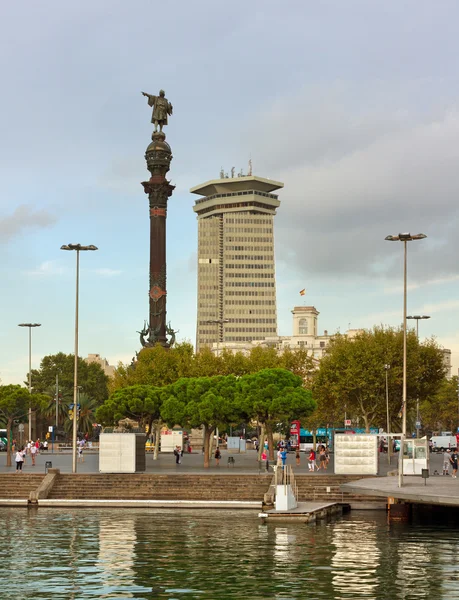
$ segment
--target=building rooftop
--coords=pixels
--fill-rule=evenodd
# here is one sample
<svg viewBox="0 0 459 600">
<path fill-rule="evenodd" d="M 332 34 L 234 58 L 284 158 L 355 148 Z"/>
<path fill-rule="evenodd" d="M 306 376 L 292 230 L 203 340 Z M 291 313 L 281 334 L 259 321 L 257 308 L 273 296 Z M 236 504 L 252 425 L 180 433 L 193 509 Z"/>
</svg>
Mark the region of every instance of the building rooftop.
<svg viewBox="0 0 459 600">
<path fill-rule="evenodd" d="M 189 191 L 202 196 L 208 196 L 230 192 L 236 192 L 241 191 L 254 190 L 268 193 L 284 187 L 283 183 L 268 179 L 255 176 L 243 176 L 245 177 L 222 178 L 211 180 L 193 187 Z"/>
</svg>

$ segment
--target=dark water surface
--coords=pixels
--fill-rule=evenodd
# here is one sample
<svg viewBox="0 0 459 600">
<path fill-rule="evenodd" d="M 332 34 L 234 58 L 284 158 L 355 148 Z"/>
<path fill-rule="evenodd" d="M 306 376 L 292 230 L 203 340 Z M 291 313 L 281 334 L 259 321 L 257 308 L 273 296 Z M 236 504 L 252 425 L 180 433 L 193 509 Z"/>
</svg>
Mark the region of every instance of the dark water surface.
<svg viewBox="0 0 459 600">
<path fill-rule="evenodd" d="M 333 599 L 459 599 L 459 531 L 456 526 L 415 524 L 388 526 L 385 512 L 354 512 L 336 521 L 314 525 L 262 525 L 255 513 L 240 511 L 147 510 L 143 509 L 46 509 L 0 508 L 0 600 L 128 598 L 143 599 L 241 599 L 252 600 L 271 599 L 296 600 L 322 598 Z"/>
</svg>

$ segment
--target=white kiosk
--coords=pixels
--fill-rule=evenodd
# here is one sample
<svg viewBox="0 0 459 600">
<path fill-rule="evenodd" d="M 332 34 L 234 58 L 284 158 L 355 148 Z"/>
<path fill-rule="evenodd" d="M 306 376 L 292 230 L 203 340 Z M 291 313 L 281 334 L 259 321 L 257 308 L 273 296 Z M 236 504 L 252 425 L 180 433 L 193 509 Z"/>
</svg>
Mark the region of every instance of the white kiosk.
<svg viewBox="0 0 459 600">
<path fill-rule="evenodd" d="M 422 469 L 429 469 L 429 450 L 427 438 L 417 439 L 408 439 L 404 440 L 403 449 L 403 475 L 422 475 Z"/>
</svg>

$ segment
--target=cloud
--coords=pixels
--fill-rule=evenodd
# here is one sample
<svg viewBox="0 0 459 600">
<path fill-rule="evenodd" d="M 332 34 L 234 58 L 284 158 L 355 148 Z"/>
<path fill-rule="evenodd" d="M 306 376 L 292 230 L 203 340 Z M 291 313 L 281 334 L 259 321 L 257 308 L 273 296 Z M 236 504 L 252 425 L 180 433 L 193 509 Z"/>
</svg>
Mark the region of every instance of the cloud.
<svg viewBox="0 0 459 600">
<path fill-rule="evenodd" d="M 280 193 L 281 204 L 276 219 L 276 244 L 279 257 L 302 272 L 317 273 L 326 276 L 360 275 L 366 278 L 392 275 L 400 272 L 402 261 L 402 246 L 384 242 L 384 236 L 402 231 L 425 232 L 429 239 L 409 245 L 410 273 L 421 280 L 458 275 L 459 267 L 456 258 L 459 252 L 459 240 L 454 225 L 459 215 L 459 173 L 457 169 L 459 158 L 459 110 L 453 105 L 445 109 L 440 98 L 436 106 L 421 110 L 415 102 L 415 90 L 422 94 L 425 83 L 410 82 L 405 89 L 396 83 L 388 81 L 387 88 L 370 80 L 362 84 L 331 84 L 304 90 L 294 99 L 281 98 L 268 108 L 250 125 L 245 144 L 252 149 L 255 172 L 288 183 Z M 273 130 L 273 126 L 283 133 L 277 137 Z"/>
<path fill-rule="evenodd" d="M 23 204 L 17 207 L 11 215 L 0 217 L 0 243 L 5 243 L 17 236 L 21 235 L 27 228 L 40 229 L 48 227 L 52 225 L 57 221 L 56 217 L 49 212 L 43 209 L 39 210 L 34 210 L 28 205 Z"/>
<path fill-rule="evenodd" d="M 59 265 L 58 261 L 52 260 L 48 260 L 50 261 L 45 261 L 32 271 L 26 271 L 26 275 L 37 276 L 51 276 L 62 275 L 68 272 L 68 268 L 60 266 Z"/>
<path fill-rule="evenodd" d="M 98 268 L 100 269 L 96 269 L 92 270 L 92 272 L 103 277 L 113 277 L 118 276 L 123 272 L 120 270 L 116 270 L 108 268 Z"/>
<path fill-rule="evenodd" d="M 407 289 L 408 291 L 417 289 L 428 286 L 435 285 L 441 285 L 445 284 L 452 283 L 459 281 L 459 275 L 451 275 L 448 276 L 417 282 L 407 284 Z M 390 294 L 398 294 L 403 293 L 403 285 L 398 286 L 384 287 L 384 293 L 389 295 Z"/>
</svg>

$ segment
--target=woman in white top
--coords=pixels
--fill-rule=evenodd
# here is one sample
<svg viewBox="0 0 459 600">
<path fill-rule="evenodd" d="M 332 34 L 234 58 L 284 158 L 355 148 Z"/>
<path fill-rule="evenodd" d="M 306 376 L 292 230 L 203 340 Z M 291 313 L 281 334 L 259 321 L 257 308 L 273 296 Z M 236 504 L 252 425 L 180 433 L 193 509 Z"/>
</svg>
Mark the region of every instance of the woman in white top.
<svg viewBox="0 0 459 600">
<path fill-rule="evenodd" d="M 16 472 L 21 471 L 22 473 L 22 468 L 24 460 L 24 452 L 22 448 L 16 452 L 15 462 L 16 460 Z"/>
</svg>

